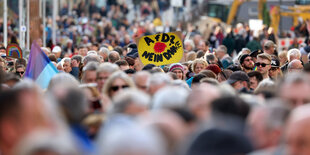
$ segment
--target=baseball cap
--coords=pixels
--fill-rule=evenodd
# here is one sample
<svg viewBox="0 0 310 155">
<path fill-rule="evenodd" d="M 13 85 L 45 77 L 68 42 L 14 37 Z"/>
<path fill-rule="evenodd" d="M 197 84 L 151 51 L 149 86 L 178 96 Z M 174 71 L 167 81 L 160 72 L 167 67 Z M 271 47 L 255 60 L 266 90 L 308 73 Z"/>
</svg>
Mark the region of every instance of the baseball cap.
<svg viewBox="0 0 310 155">
<path fill-rule="evenodd" d="M 264 53 L 261 51 L 263 50 L 258 49 L 260 50 L 255 50 L 250 53 L 251 58 L 252 57 L 255 57 L 256 58 L 258 54 Z"/>
<path fill-rule="evenodd" d="M 238 81 L 247 81 L 247 82 L 249 81 L 249 77 L 248 76 L 245 72 L 241 71 L 235 71 L 235 73 L 234 71 L 228 79 L 227 82 L 230 84 L 232 84 Z"/>
<path fill-rule="evenodd" d="M 61 48 L 59 46 L 55 46 L 52 51 L 52 53 L 57 53 L 61 52 Z"/>
<path fill-rule="evenodd" d="M 280 67 L 280 63 L 278 59 L 276 58 L 272 58 L 271 63 L 271 67 Z"/>
</svg>

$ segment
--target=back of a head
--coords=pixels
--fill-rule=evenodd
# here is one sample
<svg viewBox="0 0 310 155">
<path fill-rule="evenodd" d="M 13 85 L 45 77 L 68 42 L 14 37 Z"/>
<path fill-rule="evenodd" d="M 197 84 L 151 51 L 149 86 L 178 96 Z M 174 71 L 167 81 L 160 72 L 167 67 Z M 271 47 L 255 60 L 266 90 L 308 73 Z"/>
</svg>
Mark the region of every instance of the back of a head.
<svg viewBox="0 0 310 155">
<path fill-rule="evenodd" d="M 100 64 L 97 69 L 97 73 L 102 73 L 100 72 L 108 73 L 112 73 L 119 70 L 119 66 L 118 65 L 107 62 Z"/>
<path fill-rule="evenodd" d="M 100 59 L 99 59 L 98 55 L 90 54 L 92 55 L 89 55 L 85 56 L 83 60 L 83 64 L 86 65 L 91 62 L 95 62 L 100 63 Z"/>
<path fill-rule="evenodd" d="M 244 120 L 246 119 L 249 113 L 250 109 L 249 105 L 240 98 L 238 97 L 229 96 L 231 97 L 225 97 L 219 98 L 215 100 L 211 103 L 212 111 L 213 114 L 219 114 L 231 116 L 235 116 L 240 118 Z"/>
<path fill-rule="evenodd" d="M 47 90 L 52 91 L 54 90 L 52 89 L 63 87 L 78 87 L 79 83 L 71 74 L 65 73 L 61 73 L 57 74 L 50 80 Z"/>
<path fill-rule="evenodd" d="M 225 45 L 221 45 L 217 48 L 216 52 L 222 52 L 226 54 L 227 53 L 227 49 Z"/>
<path fill-rule="evenodd" d="M 150 103 L 151 100 L 149 95 L 139 90 L 135 89 L 127 89 L 113 97 L 113 103 L 110 108 L 109 110 L 109 114 L 111 115 L 116 114 L 125 114 L 124 112 L 126 111 L 127 107 L 128 107 L 132 104 L 134 104 L 138 106 L 149 107 Z"/>
<path fill-rule="evenodd" d="M 69 124 L 75 124 L 80 123 L 86 114 L 88 110 L 88 104 L 87 99 L 82 90 L 78 88 L 66 88 L 63 93 L 65 93 L 61 95 L 56 97 L 59 104 L 65 114 L 66 117 Z"/>
<path fill-rule="evenodd" d="M 118 52 L 114 51 L 111 51 L 108 56 L 109 61 L 112 63 L 114 63 L 118 60 L 120 60 L 120 56 Z"/>
<path fill-rule="evenodd" d="M 83 72 L 88 71 L 96 71 L 97 70 L 97 66 L 100 64 L 96 62 L 91 62 L 89 63 L 85 66 L 83 68 Z"/>
<path fill-rule="evenodd" d="M 1 99 L 0 106 L 0 123 L 4 117 L 11 117 L 17 114 L 20 109 L 19 96 L 21 92 L 20 90 L 9 89 L 9 90 L 2 91 L 0 94 L 0 101 Z M 0 124 L 1 126 L 1 123 Z"/>
<path fill-rule="evenodd" d="M 176 87 L 166 87 L 164 88 L 163 88 L 154 95 L 152 105 L 153 109 L 166 109 L 181 108 L 185 108 L 186 104 L 187 97 L 189 94 L 189 93 L 186 89 L 179 87 L 177 90 Z"/>
<path fill-rule="evenodd" d="M 171 80 L 171 78 L 166 74 L 162 72 L 156 72 L 158 73 L 153 73 L 150 78 L 149 83 L 149 84 L 154 85 L 169 84 Z"/>
</svg>

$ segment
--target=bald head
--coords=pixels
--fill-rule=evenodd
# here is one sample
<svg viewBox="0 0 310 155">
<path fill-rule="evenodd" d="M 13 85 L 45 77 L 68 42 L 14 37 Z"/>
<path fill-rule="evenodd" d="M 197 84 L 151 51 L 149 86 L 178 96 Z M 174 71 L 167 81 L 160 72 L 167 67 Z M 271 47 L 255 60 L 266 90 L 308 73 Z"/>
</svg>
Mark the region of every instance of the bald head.
<svg viewBox="0 0 310 155">
<path fill-rule="evenodd" d="M 302 62 L 299 60 L 295 59 L 291 61 L 288 65 L 288 72 L 291 72 L 302 71 L 303 67 Z"/>
</svg>

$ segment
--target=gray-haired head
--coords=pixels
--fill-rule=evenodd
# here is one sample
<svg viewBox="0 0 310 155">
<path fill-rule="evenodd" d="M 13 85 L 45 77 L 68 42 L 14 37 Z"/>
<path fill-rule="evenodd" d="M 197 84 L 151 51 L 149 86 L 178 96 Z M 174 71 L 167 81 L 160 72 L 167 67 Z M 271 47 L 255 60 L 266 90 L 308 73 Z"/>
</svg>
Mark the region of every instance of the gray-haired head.
<svg viewBox="0 0 310 155">
<path fill-rule="evenodd" d="M 142 91 L 132 88 L 131 88 L 121 92 L 114 97 L 110 108 L 109 107 L 108 113 L 111 115 L 117 114 L 134 115 L 132 116 L 137 115 L 144 110 L 148 109 L 149 108 L 151 99 L 149 95 Z M 128 111 L 128 107 L 132 105 L 136 106 L 134 107 L 139 107 L 139 111 L 132 112 Z"/>
<path fill-rule="evenodd" d="M 185 88 L 179 87 L 173 87 L 169 86 L 171 87 L 165 87 L 161 89 L 153 96 L 152 107 L 154 109 L 168 109 L 181 108 L 185 108 L 186 106 L 187 96 L 188 98 L 189 93 Z"/>
<path fill-rule="evenodd" d="M 101 149 L 100 154 L 108 155 L 131 154 L 138 154 L 157 155 L 161 155 L 165 154 L 164 151 L 164 141 L 161 139 L 159 134 L 155 131 L 145 127 L 141 127 L 141 125 L 133 122 L 132 124 L 128 124 L 124 127 L 125 126 L 114 126 L 109 128 L 104 131 L 102 138 L 100 138 L 99 143 Z"/>
<path fill-rule="evenodd" d="M 95 62 L 100 63 L 100 59 L 99 56 L 94 54 L 92 54 L 85 56 L 83 59 L 83 64 L 86 65 L 90 62 Z"/>
<path fill-rule="evenodd" d="M 65 87 L 76 87 L 76 89 L 79 85 L 79 83 L 71 74 L 67 73 L 58 73 L 60 74 L 56 74 L 50 81 L 47 89 L 49 91 L 53 91 L 56 87 L 56 89 L 62 87 L 62 88 Z"/>
<path fill-rule="evenodd" d="M 157 72 L 157 73 L 152 74 L 150 78 L 149 83 L 150 85 L 154 85 L 169 84 L 171 82 L 171 78 L 166 74 L 161 72 Z"/>
<path fill-rule="evenodd" d="M 118 65 L 107 62 L 100 64 L 97 69 L 97 74 L 100 73 L 114 73 L 115 71 L 119 71 L 119 67 Z"/>
<path fill-rule="evenodd" d="M 15 149 L 14 154 L 17 155 L 32 155 L 41 153 L 56 154 L 62 155 L 67 154 L 77 154 L 77 149 L 73 146 L 73 142 L 69 135 L 62 131 L 53 132 L 43 130 L 39 130 L 28 135 L 20 141 L 16 148 Z"/>
<path fill-rule="evenodd" d="M 105 47 L 101 47 L 99 51 L 99 55 L 100 53 L 107 54 L 108 55 L 110 51 L 109 49 Z"/>
</svg>

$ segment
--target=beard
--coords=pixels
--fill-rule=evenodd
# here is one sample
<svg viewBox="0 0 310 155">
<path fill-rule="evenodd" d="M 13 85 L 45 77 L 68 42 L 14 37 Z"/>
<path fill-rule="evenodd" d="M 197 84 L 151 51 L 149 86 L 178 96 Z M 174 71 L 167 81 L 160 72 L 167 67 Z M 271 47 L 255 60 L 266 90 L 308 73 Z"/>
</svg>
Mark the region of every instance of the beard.
<svg viewBox="0 0 310 155">
<path fill-rule="evenodd" d="M 243 65 L 243 69 L 244 68 L 247 70 L 252 70 L 254 67 L 254 65 Z"/>
</svg>

